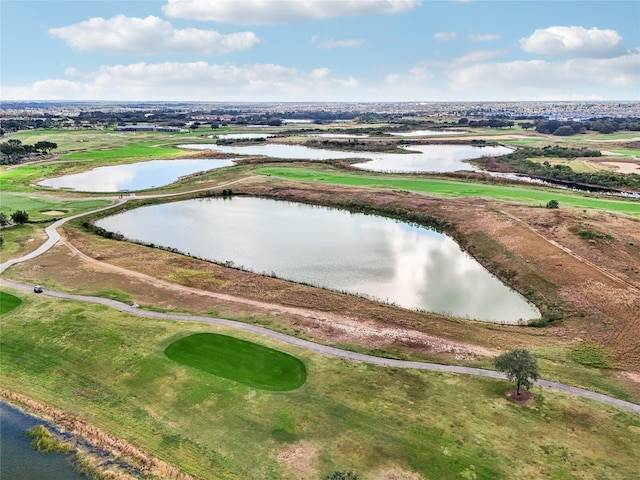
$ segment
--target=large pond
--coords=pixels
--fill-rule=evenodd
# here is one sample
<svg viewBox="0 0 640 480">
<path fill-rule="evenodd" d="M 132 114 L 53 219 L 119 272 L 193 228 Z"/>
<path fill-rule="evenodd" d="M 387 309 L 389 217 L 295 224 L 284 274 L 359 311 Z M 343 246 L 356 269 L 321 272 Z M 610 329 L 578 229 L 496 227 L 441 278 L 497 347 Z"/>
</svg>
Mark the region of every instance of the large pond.
<svg viewBox="0 0 640 480">
<path fill-rule="evenodd" d="M 190 144 L 180 145 L 181 148 L 211 150 L 238 155 L 249 156 L 264 156 L 282 159 L 315 160 L 354 159 L 369 159 L 361 163 L 356 163 L 356 167 L 371 171 L 404 173 L 421 172 L 448 172 L 462 170 L 477 170 L 476 168 L 463 161 L 484 156 L 497 156 L 512 153 L 512 149 L 501 146 L 486 146 L 482 147 L 470 145 L 414 145 L 405 148 L 408 153 L 385 153 L 364 151 L 356 152 L 311 148 L 303 146 L 271 143 L 272 144 L 240 146 L 230 146 L 211 144 Z"/>
<path fill-rule="evenodd" d="M 458 317 L 505 323 L 513 323 L 540 317 L 537 309 L 490 274 L 447 236 L 426 228 L 378 216 L 353 213 L 341 210 L 265 199 L 234 197 L 230 199 L 211 198 L 191 200 L 139 208 L 99 220 L 97 225 L 113 232 L 119 232 L 129 239 L 177 249 L 182 252 L 221 263 L 229 263 L 242 268 L 320 287 L 357 294 L 404 307 L 442 313 Z"/>
<path fill-rule="evenodd" d="M 0 403 L 0 478 L 9 480 L 13 479 L 18 480 L 82 480 L 87 478 L 77 473 L 69 461 L 69 456 L 57 453 L 51 454 L 40 453 L 33 449 L 30 444 L 31 440 L 26 436 L 26 431 L 37 425 L 46 423 L 35 417 L 28 415 L 5 403 Z"/>
<path fill-rule="evenodd" d="M 181 159 L 179 160 L 156 160 L 127 164 L 99 167 L 81 173 L 66 175 L 41 181 L 38 185 L 55 188 L 64 188 L 88 192 L 116 192 L 141 190 L 164 186 L 172 183 L 185 176 L 200 172 L 229 166 L 235 163 L 231 160 L 201 159 Z"/>
</svg>

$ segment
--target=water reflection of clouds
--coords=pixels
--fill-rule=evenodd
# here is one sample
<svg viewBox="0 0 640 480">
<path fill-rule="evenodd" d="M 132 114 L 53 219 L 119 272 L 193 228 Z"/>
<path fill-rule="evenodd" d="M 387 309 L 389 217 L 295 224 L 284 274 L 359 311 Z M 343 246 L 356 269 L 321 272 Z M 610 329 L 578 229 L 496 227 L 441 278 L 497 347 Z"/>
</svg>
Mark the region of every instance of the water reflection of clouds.
<svg viewBox="0 0 640 480">
<path fill-rule="evenodd" d="M 262 145 L 233 146 L 210 144 L 185 144 L 178 147 L 194 149 L 210 149 L 225 153 L 248 156 L 253 155 L 292 160 L 370 159 L 366 162 L 354 164 L 356 167 L 364 170 L 384 172 L 445 172 L 461 170 L 476 170 L 473 166 L 462 161 L 483 156 L 493 156 L 502 155 L 512 152 L 510 148 L 499 146 L 491 146 L 481 147 L 469 145 L 413 145 L 405 149 L 413 153 L 398 154 L 362 151 L 363 152 L 352 152 L 312 148 L 298 145 L 272 144 Z"/>
<path fill-rule="evenodd" d="M 75 190 L 94 192 L 113 192 L 125 190 L 125 185 L 131 184 L 137 175 L 137 173 L 131 170 L 115 169 L 108 167 L 100 167 L 90 171 L 62 176 L 57 178 L 49 179 L 40 182 L 39 185 L 55 188 L 67 188 Z"/>
<path fill-rule="evenodd" d="M 146 242 L 173 247 L 196 256 L 222 262 L 227 261 L 259 273 L 274 273 L 283 278 L 372 297 L 408 308 L 425 310 L 465 317 L 509 323 L 522 318 L 536 318 L 539 314 L 525 300 L 493 277 L 473 259 L 464 253 L 452 239 L 429 229 L 381 217 L 293 203 L 254 198 L 215 199 L 211 198 L 171 203 L 138 209 L 100 220 L 98 224 L 106 228 Z"/>
<path fill-rule="evenodd" d="M 40 181 L 39 185 L 55 188 L 66 188 L 74 190 L 93 192 L 117 192 L 133 190 L 140 190 L 167 185 L 176 181 L 180 177 L 201 171 L 215 169 L 233 165 L 234 161 L 228 160 L 189 159 L 185 160 L 156 160 L 119 165 L 99 167 L 83 172 Z"/>
</svg>

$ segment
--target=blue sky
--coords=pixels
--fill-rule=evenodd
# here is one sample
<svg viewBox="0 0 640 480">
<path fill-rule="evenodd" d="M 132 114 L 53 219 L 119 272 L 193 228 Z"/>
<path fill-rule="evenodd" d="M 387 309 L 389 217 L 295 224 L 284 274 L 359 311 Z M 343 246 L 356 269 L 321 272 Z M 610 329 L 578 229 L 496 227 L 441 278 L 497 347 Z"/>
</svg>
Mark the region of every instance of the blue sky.
<svg viewBox="0 0 640 480">
<path fill-rule="evenodd" d="M 640 1 L 634 0 L 615 1 L 353 0 L 102 0 L 60 1 L 0 0 L 0 100 L 226 101 L 504 101 L 551 100 L 640 100 Z"/>
</svg>

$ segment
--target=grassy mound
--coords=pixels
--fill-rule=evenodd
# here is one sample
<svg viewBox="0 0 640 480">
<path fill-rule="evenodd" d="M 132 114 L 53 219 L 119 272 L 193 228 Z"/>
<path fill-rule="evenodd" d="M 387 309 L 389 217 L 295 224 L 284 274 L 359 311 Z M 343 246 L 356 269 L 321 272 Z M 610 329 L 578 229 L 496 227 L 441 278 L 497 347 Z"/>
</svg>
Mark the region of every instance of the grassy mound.
<svg viewBox="0 0 640 480">
<path fill-rule="evenodd" d="M 208 333 L 198 333 L 180 339 L 168 346 L 165 350 L 165 354 L 172 360 L 181 364 L 190 366 L 203 371 L 259 389 L 273 391 L 287 391 L 296 389 L 305 383 L 307 374 L 304 364 L 296 358 L 285 353 L 260 345 L 228 336 Z"/>
<path fill-rule="evenodd" d="M 0 291 L 0 314 L 4 314 L 10 312 L 16 308 L 22 303 L 21 299 L 13 295 Z"/>
</svg>

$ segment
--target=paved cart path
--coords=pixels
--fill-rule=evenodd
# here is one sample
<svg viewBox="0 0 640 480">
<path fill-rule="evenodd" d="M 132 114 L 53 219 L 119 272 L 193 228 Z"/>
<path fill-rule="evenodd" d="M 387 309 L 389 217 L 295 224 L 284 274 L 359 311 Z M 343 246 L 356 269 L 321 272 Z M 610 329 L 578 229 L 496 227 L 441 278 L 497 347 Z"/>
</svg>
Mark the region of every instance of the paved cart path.
<svg viewBox="0 0 640 480">
<path fill-rule="evenodd" d="M 506 375 L 500 372 L 478 368 L 383 358 L 345 350 L 312 342 L 277 332 L 258 326 L 222 318 L 166 313 L 143 310 L 127 304 L 110 299 L 57 292 L 45 290 L 41 295 L 67 300 L 88 302 L 100 304 L 131 314 L 151 318 L 176 321 L 207 323 L 245 331 L 277 340 L 318 353 L 346 360 L 367 363 L 387 367 L 417 369 L 470 375 L 500 379 L 506 379 Z M 128 198 L 111 198 L 117 201 L 112 205 L 58 220 L 44 230 L 49 238 L 34 251 L 22 257 L 8 260 L 0 264 L 0 274 L 12 265 L 30 260 L 44 253 L 54 246 L 61 238 L 56 229 L 70 220 L 112 208 L 125 202 Z M 538 380 L 537 385 L 565 392 L 631 411 L 640 414 L 640 405 L 584 389 L 546 380 Z M 26 285 L 0 278 L 0 285 L 27 292 L 33 292 L 33 285 Z"/>
</svg>

